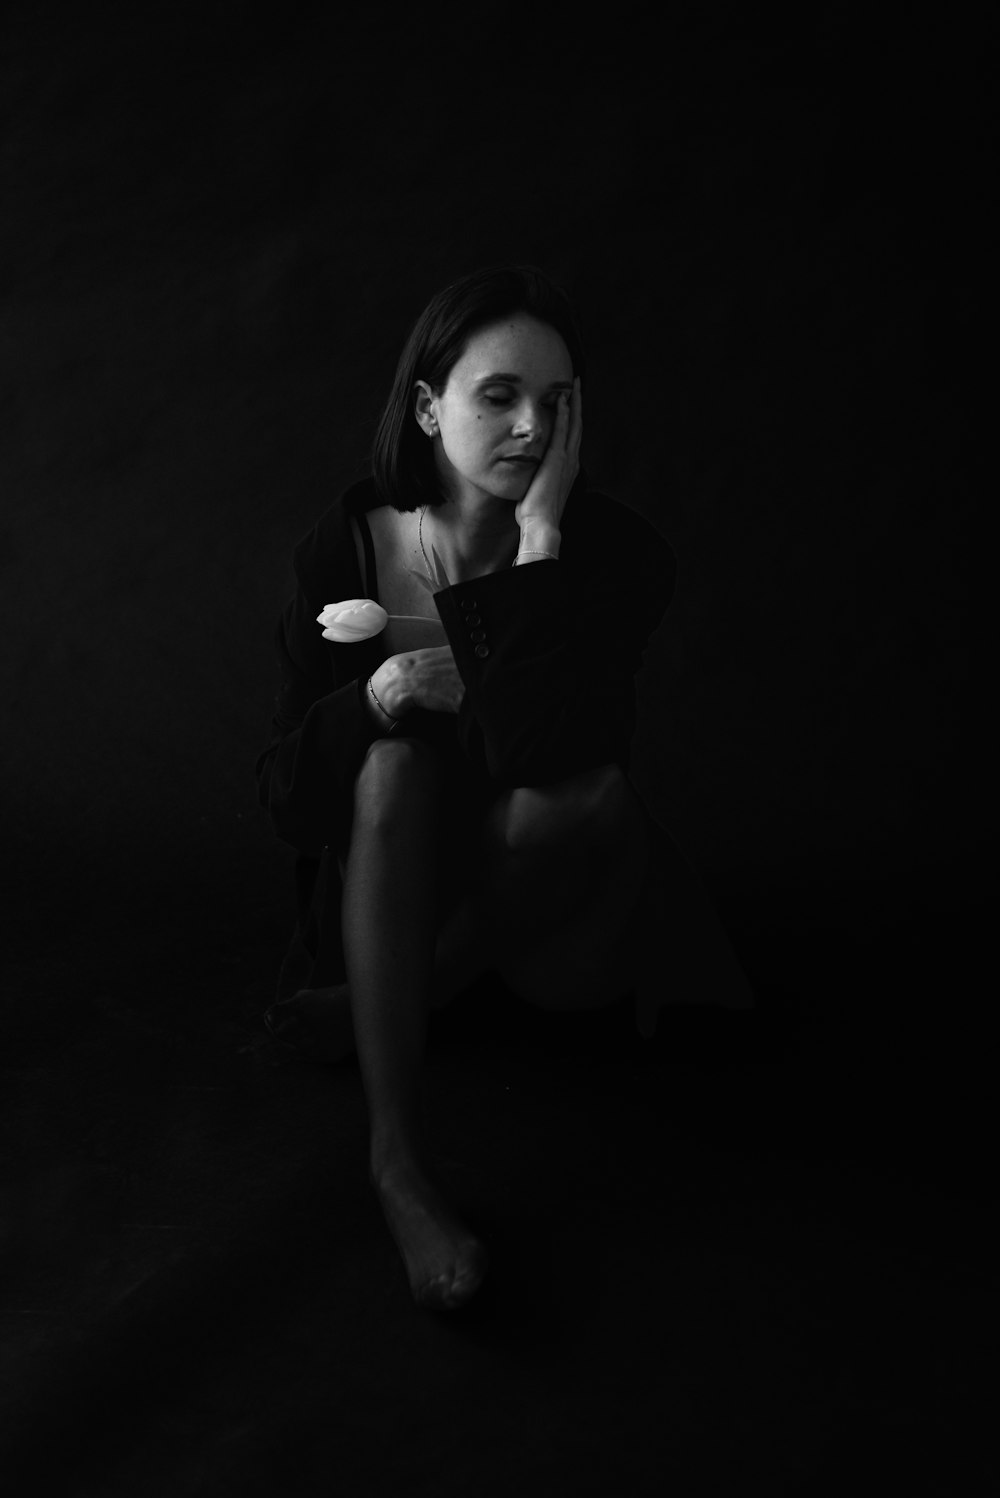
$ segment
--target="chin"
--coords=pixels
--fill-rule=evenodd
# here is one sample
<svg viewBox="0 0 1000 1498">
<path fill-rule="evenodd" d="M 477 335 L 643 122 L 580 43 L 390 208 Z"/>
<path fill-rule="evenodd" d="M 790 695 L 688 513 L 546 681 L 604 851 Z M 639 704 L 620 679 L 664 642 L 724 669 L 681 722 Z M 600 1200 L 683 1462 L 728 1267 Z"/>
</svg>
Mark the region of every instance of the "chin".
<svg viewBox="0 0 1000 1498">
<path fill-rule="evenodd" d="M 513 472 L 508 475 L 495 473 L 489 475 L 489 483 L 482 485 L 483 490 L 496 498 L 516 503 L 523 499 L 535 474 L 520 474 Z"/>
</svg>

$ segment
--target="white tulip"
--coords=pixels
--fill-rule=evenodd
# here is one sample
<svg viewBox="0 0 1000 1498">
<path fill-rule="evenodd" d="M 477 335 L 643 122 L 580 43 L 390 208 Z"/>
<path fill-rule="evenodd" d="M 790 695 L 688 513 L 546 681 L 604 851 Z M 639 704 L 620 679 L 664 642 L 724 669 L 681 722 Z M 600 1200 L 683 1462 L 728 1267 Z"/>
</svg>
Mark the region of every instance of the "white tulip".
<svg viewBox="0 0 1000 1498">
<path fill-rule="evenodd" d="M 348 643 L 362 640 L 380 633 L 386 626 L 389 616 L 379 604 L 369 599 L 355 599 L 326 605 L 316 621 L 323 627 L 323 638 L 339 643 Z"/>
</svg>

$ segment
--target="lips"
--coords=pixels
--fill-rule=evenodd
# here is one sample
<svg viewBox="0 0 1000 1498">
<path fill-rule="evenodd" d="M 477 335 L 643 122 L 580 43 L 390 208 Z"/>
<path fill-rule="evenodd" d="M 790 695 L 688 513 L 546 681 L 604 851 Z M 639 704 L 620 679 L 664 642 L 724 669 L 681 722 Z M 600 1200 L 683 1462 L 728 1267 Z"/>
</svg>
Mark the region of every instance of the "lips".
<svg viewBox="0 0 1000 1498">
<path fill-rule="evenodd" d="M 515 463 L 533 467 L 538 465 L 539 459 L 521 454 L 509 455 L 503 456 L 497 461 Z"/>
</svg>

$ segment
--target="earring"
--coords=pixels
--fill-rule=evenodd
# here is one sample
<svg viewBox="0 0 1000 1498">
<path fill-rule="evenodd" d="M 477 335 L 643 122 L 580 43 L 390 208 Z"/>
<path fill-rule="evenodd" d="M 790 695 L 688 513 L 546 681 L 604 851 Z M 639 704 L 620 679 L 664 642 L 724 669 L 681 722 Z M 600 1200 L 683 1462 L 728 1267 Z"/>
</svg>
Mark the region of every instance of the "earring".
<svg viewBox="0 0 1000 1498">
<path fill-rule="evenodd" d="M 428 430 L 428 435 L 432 437 L 437 434 L 438 428 L 436 423 L 431 423 Z"/>
</svg>

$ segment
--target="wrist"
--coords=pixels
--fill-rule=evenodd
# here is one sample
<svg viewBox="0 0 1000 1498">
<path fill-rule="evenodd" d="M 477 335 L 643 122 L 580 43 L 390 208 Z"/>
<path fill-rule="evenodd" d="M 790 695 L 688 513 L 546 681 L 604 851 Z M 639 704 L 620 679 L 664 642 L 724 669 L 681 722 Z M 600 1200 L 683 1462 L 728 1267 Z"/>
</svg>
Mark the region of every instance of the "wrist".
<svg viewBox="0 0 1000 1498">
<path fill-rule="evenodd" d="M 521 525 L 518 552 L 530 551 L 550 554 L 558 558 L 561 542 L 561 533 L 558 527 L 550 522 L 530 519 Z"/>
<path fill-rule="evenodd" d="M 402 718 L 412 705 L 398 662 L 396 657 L 389 657 L 376 670 L 369 679 L 371 691 L 377 699 L 384 712 L 394 719 Z"/>
</svg>

